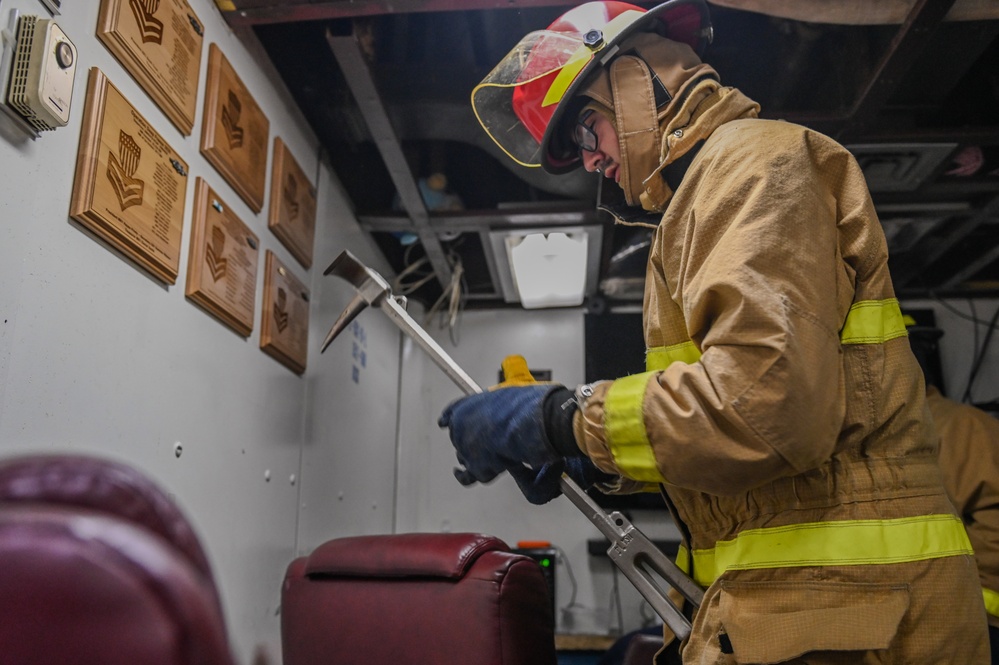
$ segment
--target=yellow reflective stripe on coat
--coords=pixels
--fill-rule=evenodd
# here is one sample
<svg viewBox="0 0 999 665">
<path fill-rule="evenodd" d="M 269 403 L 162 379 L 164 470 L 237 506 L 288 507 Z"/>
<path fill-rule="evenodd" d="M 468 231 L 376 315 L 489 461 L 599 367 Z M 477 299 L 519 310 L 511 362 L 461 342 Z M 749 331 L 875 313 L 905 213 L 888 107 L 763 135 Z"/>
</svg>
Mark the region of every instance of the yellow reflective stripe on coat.
<svg viewBox="0 0 999 665">
<path fill-rule="evenodd" d="M 960 555 L 973 555 L 972 548 L 961 519 L 949 513 L 884 520 L 858 520 L 809 523 L 742 531 L 733 540 L 717 542 L 714 548 L 694 550 L 692 556 L 694 580 L 701 586 L 708 587 L 726 571 L 813 566 L 845 566 L 902 563 Z"/>
<path fill-rule="evenodd" d="M 895 338 L 906 336 L 907 332 L 901 311 L 897 299 L 858 301 L 852 305 L 840 334 L 841 344 L 879 344 Z"/>
<path fill-rule="evenodd" d="M 999 592 L 983 587 L 983 597 L 986 610 L 989 615 L 999 617 Z"/>
<path fill-rule="evenodd" d="M 688 575 L 690 574 L 690 555 L 689 551 L 685 545 L 681 544 L 678 549 L 675 561 L 676 566 L 684 573 Z"/>
<path fill-rule="evenodd" d="M 646 431 L 643 414 L 643 398 L 647 382 L 655 376 L 656 372 L 647 372 L 621 378 L 613 382 L 608 390 L 605 400 L 605 412 L 609 415 L 605 420 L 605 433 L 611 453 L 616 464 L 626 476 L 635 480 L 658 483 L 665 482 L 659 471 Z"/>
<path fill-rule="evenodd" d="M 840 335 L 841 344 L 876 344 L 907 335 L 905 324 L 897 299 L 892 298 L 878 301 L 871 300 L 854 303 L 850 308 Z M 646 371 L 663 370 L 674 362 L 679 361 L 691 364 L 700 359 L 702 353 L 691 340 L 677 344 L 647 349 L 646 357 Z"/>
<path fill-rule="evenodd" d="M 701 350 L 690 340 L 676 344 L 650 348 L 646 355 L 646 373 L 631 376 L 616 380 L 609 389 L 605 405 L 605 427 L 609 449 L 617 465 L 626 477 L 645 482 L 664 482 L 656 464 L 645 426 L 642 410 L 646 385 L 651 376 L 675 362 L 694 363 L 701 358 Z M 843 345 L 879 344 L 907 334 L 897 299 L 859 301 L 851 306 L 840 336 Z"/>
<path fill-rule="evenodd" d="M 702 353 L 691 340 L 678 344 L 648 349 L 646 353 L 646 371 L 665 370 L 671 363 L 679 361 L 690 365 L 700 359 Z"/>
</svg>

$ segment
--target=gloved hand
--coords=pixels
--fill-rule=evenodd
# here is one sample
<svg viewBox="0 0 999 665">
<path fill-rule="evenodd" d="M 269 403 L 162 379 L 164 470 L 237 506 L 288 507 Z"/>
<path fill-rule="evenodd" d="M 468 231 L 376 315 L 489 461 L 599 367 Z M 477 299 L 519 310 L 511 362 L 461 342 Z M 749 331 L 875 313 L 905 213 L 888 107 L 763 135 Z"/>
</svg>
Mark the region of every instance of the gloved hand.
<svg viewBox="0 0 999 665">
<path fill-rule="evenodd" d="M 537 383 L 529 369 L 526 359 L 520 355 L 509 355 L 502 361 L 501 365 L 503 380 L 500 384 L 489 389 L 492 390 L 504 387 L 529 385 Z"/>
<path fill-rule="evenodd" d="M 453 475 L 465 486 L 480 482 L 489 482 L 504 471 L 509 471 L 528 500 L 536 504 L 546 503 L 560 494 L 559 479 L 564 471 L 586 489 L 600 478 L 611 478 L 598 470 L 578 448 L 572 430 L 572 420 L 576 405 L 571 391 L 558 384 L 540 384 L 535 382 L 522 356 L 508 356 L 502 363 L 504 381 L 486 392 L 459 400 L 446 407 L 439 420 L 440 427 L 450 427 L 450 435 L 461 468 L 456 468 Z"/>
<path fill-rule="evenodd" d="M 510 467 L 509 471 L 514 478 L 523 494 L 532 504 L 541 505 L 548 502 L 562 494 L 559 482 L 564 472 L 584 490 L 588 489 L 598 482 L 607 482 L 615 478 L 598 469 L 587 456 L 565 458 L 545 464 L 538 472 L 523 466 Z"/>
<path fill-rule="evenodd" d="M 490 481 L 505 470 L 526 465 L 535 470 L 541 469 L 545 464 L 559 460 L 560 456 L 549 442 L 545 432 L 543 413 L 543 404 L 545 397 L 563 387 L 555 384 L 533 384 L 499 389 L 469 396 L 452 403 L 441 414 L 438 425 L 450 428 L 450 437 L 459 462 L 464 468 L 455 470 L 455 477 L 464 485 Z"/>
</svg>

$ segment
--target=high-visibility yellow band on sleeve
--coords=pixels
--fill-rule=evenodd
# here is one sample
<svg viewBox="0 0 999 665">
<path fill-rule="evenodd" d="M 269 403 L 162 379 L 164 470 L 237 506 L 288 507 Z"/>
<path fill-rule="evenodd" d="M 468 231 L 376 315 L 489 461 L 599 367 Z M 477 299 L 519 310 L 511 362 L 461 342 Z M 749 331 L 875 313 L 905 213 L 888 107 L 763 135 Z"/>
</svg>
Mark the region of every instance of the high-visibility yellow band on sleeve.
<svg viewBox="0 0 999 665">
<path fill-rule="evenodd" d="M 675 561 L 678 568 L 683 572 L 689 575 L 690 573 L 690 554 L 689 550 L 686 546 L 681 544 L 678 550 Z"/>
<path fill-rule="evenodd" d="M 999 592 L 983 587 L 983 597 L 987 613 L 992 616 L 999 617 Z"/>
<path fill-rule="evenodd" d="M 841 344 L 876 344 L 907 335 L 905 323 L 897 299 L 859 301 L 852 305 L 840 334 Z M 688 340 L 677 344 L 648 348 L 646 352 L 646 371 L 664 370 L 674 362 L 695 363 L 701 358 L 701 351 L 693 342 Z"/>
<path fill-rule="evenodd" d="M 851 307 L 840 335 L 842 344 L 879 344 L 895 338 L 907 336 L 904 320 L 897 299 L 892 298 L 883 300 L 869 300 L 856 302 Z"/>
<path fill-rule="evenodd" d="M 646 352 L 646 371 L 660 371 L 665 369 L 674 362 L 683 362 L 687 364 L 693 364 L 701 358 L 701 352 L 691 340 L 677 344 L 650 348 Z"/>
<path fill-rule="evenodd" d="M 654 380 L 655 372 L 647 372 L 622 378 L 613 382 L 608 390 L 604 405 L 605 414 L 604 426 L 606 439 L 615 463 L 624 475 L 634 480 L 657 483 L 665 482 L 658 469 L 645 426 L 643 411 L 643 404 L 646 386 L 650 380 Z"/>
</svg>

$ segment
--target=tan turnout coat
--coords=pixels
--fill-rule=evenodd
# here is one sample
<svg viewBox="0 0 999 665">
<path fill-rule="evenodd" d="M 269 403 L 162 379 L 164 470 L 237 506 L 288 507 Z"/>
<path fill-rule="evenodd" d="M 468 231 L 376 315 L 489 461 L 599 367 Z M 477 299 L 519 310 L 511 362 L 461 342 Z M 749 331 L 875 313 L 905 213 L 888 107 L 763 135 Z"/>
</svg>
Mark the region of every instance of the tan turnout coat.
<svg viewBox="0 0 999 665">
<path fill-rule="evenodd" d="M 935 438 L 929 430 L 921 374 L 906 339 L 888 271 L 886 243 L 859 167 L 848 151 L 826 136 L 789 123 L 757 119 L 738 90 L 718 87 L 676 133 L 673 125 L 662 132 L 677 153 L 685 141 L 704 141 L 656 229 L 647 270 L 644 319 L 650 373 L 597 384 L 576 418 L 577 442 L 599 467 L 625 478 L 617 490 L 661 487 L 693 557 L 693 576 L 708 588 L 683 652 L 684 663 L 713 664 L 756 663 L 988 663 L 986 620 L 974 559 L 941 483 Z"/>
<path fill-rule="evenodd" d="M 927 402 L 940 438 L 940 463 L 947 492 L 965 523 L 969 538 L 974 550 L 991 626 L 999 627 L 999 421 L 982 410 L 946 398 L 934 386 L 927 390 Z"/>
</svg>

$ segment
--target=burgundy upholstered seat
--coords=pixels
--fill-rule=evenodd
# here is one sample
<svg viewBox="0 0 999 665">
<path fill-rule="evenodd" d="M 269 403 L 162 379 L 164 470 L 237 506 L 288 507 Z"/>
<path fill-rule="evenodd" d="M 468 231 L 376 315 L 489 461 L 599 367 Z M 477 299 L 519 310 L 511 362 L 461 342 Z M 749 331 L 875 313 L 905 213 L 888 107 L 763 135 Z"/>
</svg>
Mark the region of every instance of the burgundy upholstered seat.
<svg viewBox="0 0 999 665">
<path fill-rule="evenodd" d="M 283 665 L 386 665 L 398 662 L 413 665 L 555 665 L 556 659 L 554 641 L 554 619 L 544 576 L 535 560 L 514 553 L 498 538 L 476 534 L 434 534 L 425 533 L 350 537 L 328 541 L 308 556 L 294 560 L 287 569 L 282 592 Z"/>
<path fill-rule="evenodd" d="M 0 461 L 0 604 L 0 661 L 29 665 L 48 663 L 99 663 L 103 665 L 233 665 L 218 597 L 208 561 L 189 523 L 169 498 L 143 474 L 123 464 L 85 456 L 42 455 Z"/>
</svg>

